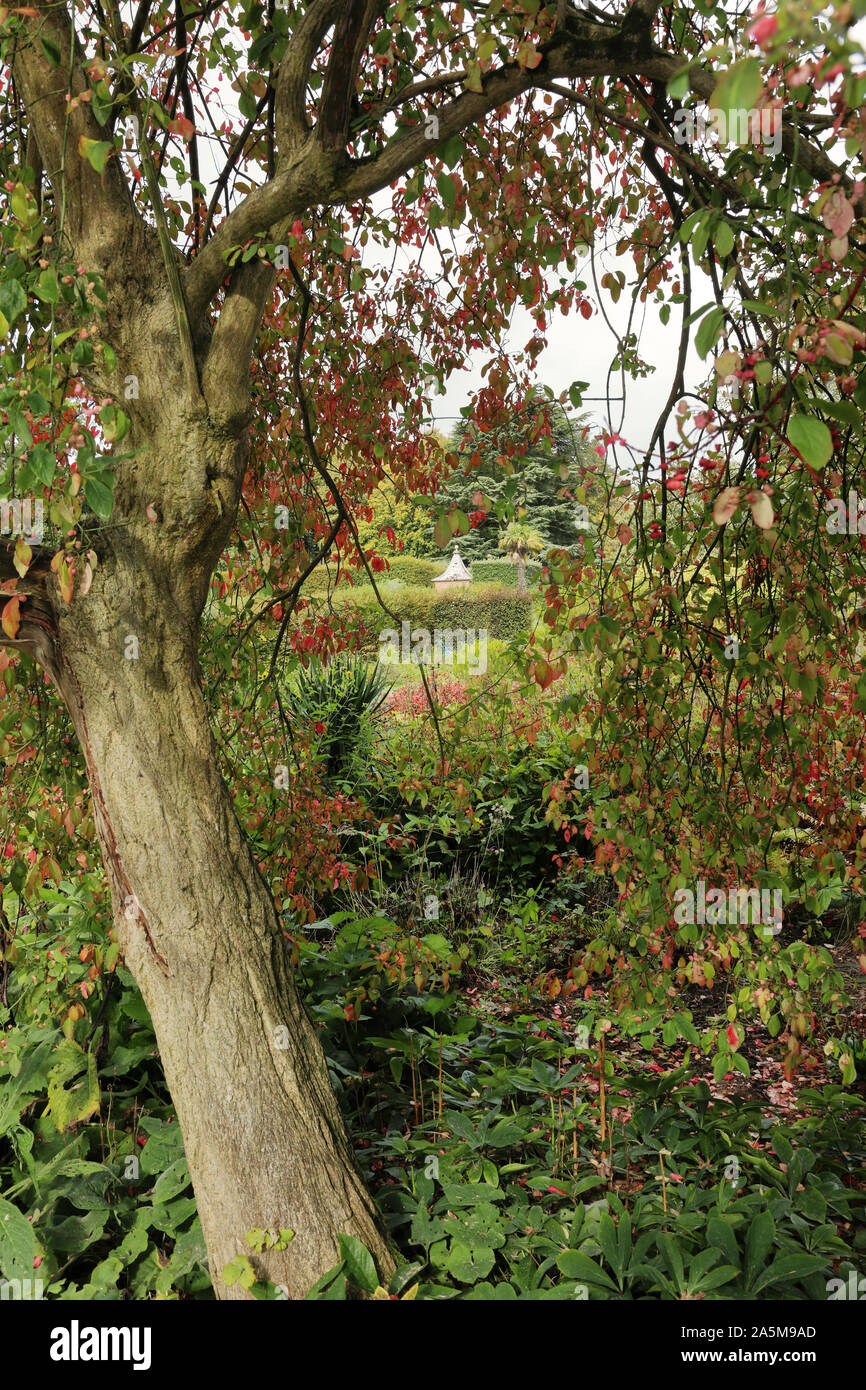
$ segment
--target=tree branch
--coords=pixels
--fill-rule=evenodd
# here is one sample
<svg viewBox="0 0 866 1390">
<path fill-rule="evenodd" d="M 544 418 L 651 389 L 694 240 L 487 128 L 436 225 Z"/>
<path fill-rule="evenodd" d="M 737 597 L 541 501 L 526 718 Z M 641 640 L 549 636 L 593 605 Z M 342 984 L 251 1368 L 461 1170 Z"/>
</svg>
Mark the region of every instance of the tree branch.
<svg viewBox="0 0 866 1390">
<path fill-rule="evenodd" d="M 385 7 L 380 0 L 350 0 L 343 10 L 336 27 L 322 92 L 316 136 L 324 149 L 343 150 L 348 138 L 352 101 L 356 93 L 357 78 L 366 45 L 375 22 Z"/>
<path fill-rule="evenodd" d="M 682 69 L 682 59 L 653 45 L 645 27 L 659 6 L 641 3 L 633 7 L 644 27 L 616 30 L 567 12 L 565 24 L 542 49 L 542 62 L 532 70 L 510 62 L 483 76 L 480 92 L 466 90 L 436 110 L 438 129 L 432 142 L 422 121 L 369 158 L 352 162 L 334 141 L 335 122 L 344 120 L 345 104 L 333 109 L 322 139 L 313 137 L 307 124 L 300 92 L 306 92 L 306 63 L 312 61 L 335 8 L 328 0 L 316 0 L 303 20 L 304 38 L 285 70 L 292 72 L 294 115 L 288 122 L 284 73 L 280 72 L 284 99 L 279 127 L 291 133 L 288 157 L 284 150 L 276 177 L 249 194 L 231 213 L 186 272 L 187 299 L 195 323 L 226 279 L 226 255 L 230 247 L 266 236 L 275 225 L 317 206 L 348 205 L 368 198 L 428 159 L 433 146 L 457 134 L 534 87 L 547 87 L 556 79 L 634 78 L 663 84 Z M 821 149 L 809 145 L 792 126 L 783 127 L 783 149 L 824 183 L 838 172 Z M 704 100 L 711 98 L 718 77 L 696 65 L 689 70 L 692 89 Z M 361 15 L 369 19 L 370 6 L 359 1 L 352 7 L 358 34 L 362 28 Z M 356 70 L 343 64 L 338 68 L 345 79 Z"/>
<path fill-rule="evenodd" d="M 311 140 L 305 114 L 300 126 L 298 106 L 289 124 L 290 146 L 280 149 L 281 161 L 277 177 L 250 193 L 231 213 L 186 272 L 187 297 L 194 323 L 227 277 L 224 255 L 230 247 L 262 235 L 279 222 L 314 206 L 354 202 L 383 188 L 429 156 L 432 146 L 422 124 L 387 146 L 377 157 L 352 164 L 340 149 Z M 678 60 L 660 52 L 648 60 L 643 44 L 591 23 L 583 25 L 578 36 L 571 32 L 555 36 L 540 67 L 531 70 L 512 63 L 484 76 L 482 92 L 465 91 L 437 113 L 440 128 L 436 144 L 550 78 L 642 75 L 667 77 L 680 66 Z M 278 99 L 288 59 L 297 103 L 302 81 L 305 93 L 308 68 L 300 75 L 305 61 L 311 62 L 334 9 L 331 0 L 318 0 L 307 14 L 317 11 L 316 39 L 308 29 L 304 42 L 291 57 L 295 39 L 284 57 L 278 88 Z M 287 111 L 284 100 L 278 103 L 277 141 L 286 127 Z"/>
<path fill-rule="evenodd" d="M 202 376 L 202 390 L 212 423 L 236 436 L 250 423 L 249 371 L 253 346 L 274 281 L 275 273 L 271 265 L 256 258 L 235 268 L 213 335 Z"/>
<path fill-rule="evenodd" d="M 281 62 L 276 87 L 275 116 L 277 144 L 281 157 L 289 159 L 309 134 L 306 93 L 311 68 L 325 35 L 340 13 L 341 7 L 340 0 L 314 0 L 298 23 Z"/>
<path fill-rule="evenodd" d="M 63 209 L 64 229 L 72 244 L 76 258 L 101 271 L 125 243 L 138 216 L 118 162 L 110 159 L 100 175 L 79 152 L 79 139 L 101 140 L 105 134 L 93 115 L 88 101 L 75 102 L 90 88 L 84 70 L 86 59 L 76 38 L 66 5 L 60 0 L 35 0 L 36 18 L 24 17 L 20 31 L 27 39 L 17 43 L 12 64 L 14 78 L 47 175 L 53 187 L 57 208 Z M 59 67 L 53 65 L 39 38 L 52 40 L 61 53 Z"/>
</svg>

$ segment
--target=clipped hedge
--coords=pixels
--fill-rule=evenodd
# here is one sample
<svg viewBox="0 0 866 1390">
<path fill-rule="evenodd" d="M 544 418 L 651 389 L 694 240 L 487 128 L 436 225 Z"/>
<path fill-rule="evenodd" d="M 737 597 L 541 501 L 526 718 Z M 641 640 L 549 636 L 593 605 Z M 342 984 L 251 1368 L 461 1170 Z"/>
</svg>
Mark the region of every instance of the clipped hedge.
<svg viewBox="0 0 866 1390">
<path fill-rule="evenodd" d="M 530 631 L 532 624 L 532 598 L 528 595 L 520 595 L 515 590 L 496 584 L 473 584 L 470 588 L 438 594 L 432 610 L 433 626 L 440 628 L 487 628 L 489 638 L 508 640 Z"/>
<path fill-rule="evenodd" d="M 510 588 L 517 586 L 517 566 L 504 559 L 475 560 L 471 562 L 471 568 L 473 583 L 496 583 Z M 533 584 L 541 572 L 542 566 L 534 561 L 527 561 L 526 568 L 527 585 Z"/>
<path fill-rule="evenodd" d="M 378 577 L 392 581 L 399 581 L 408 586 L 431 584 L 433 578 L 444 571 L 447 560 L 406 555 L 399 555 L 388 559 L 388 570 Z M 363 582 L 369 583 L 369 579 L 365 571 Z"/>
<path fill-rule="evenodd" d="M 432 579 L 443 571 L 448 559 L 397 555 L 388 561 L 389 569 L 376 575 L 377 585 L 395 587 L 399 585 L 410 586 L 424 586 L 432 584 Z M 337 570 L 335 565 L 322 564 L 309 576 L 304 585 L 304 596 L 325 594 L 334 588 Z M 353 569 L 351 573 L 355 589 L 362 588 L 371 589 L 369 575 L 365 569 Z M 340 586 L 340 592 L 350 587 L 344 578 Z"/>
<path fill-rule="evenodd" d="M 411 586 L 388 594 L 387 601 L 395 616 L 398 632 L 407 620 L 413 629 L 423 628 L 432 633 L 436 629 L 486 630 L 490 638 L 506 641 L 530 631 L 532 623 L 532 598 L 496 584 L 474 585 L 468 588 L 439 593 L 432 586 Z M 360 586 L 353 591 L 335 596 L 334 607 L 348 623 L 355 614 L 366 630 L 363 649 L 372 651 L 378 647 L 380 633 L 395 627 L 395 619 L 381 609 L 371 588 Z"/>
</svg>

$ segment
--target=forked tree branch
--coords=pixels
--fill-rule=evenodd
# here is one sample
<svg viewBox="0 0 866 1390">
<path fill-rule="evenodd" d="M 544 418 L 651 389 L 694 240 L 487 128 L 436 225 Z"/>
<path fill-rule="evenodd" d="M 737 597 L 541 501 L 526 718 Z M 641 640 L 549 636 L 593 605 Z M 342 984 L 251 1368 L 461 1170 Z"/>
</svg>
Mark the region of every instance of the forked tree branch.
<svg viewBox="0 0 866 1390">
<path fill-rule="evenodd" d="M 90 90 L 85 71 L 85 61 L 64 0 L 34 0 L 35 18 L 25 11 L 12 64 L 14 78 L 47 176 L 54 191 L 56 208 L 62 213 L 64 232 L 76 257 L 98 271 L 104 268 L 125 244 L 138 216 L 118 162 L 110 160 L 100 175 L 79 152 L 79 139 L 101 140 L 104 133 L 93 115 L 89 101 L 74 101 Z M 57 67 L 48 55 L 53 44 L 61 54 Z M 68 92 L 74 100 L 68 104 Z"/>
<path fill-rule="evenodd" d="M 317 130 L 318 141 L 324 149 L 343 150 L 347 142 L 352 104 L 363 55 L 376 20 L 386 8 L 381 0 L 351 0 L 345 6 L 336 26 L 319 107 Z"/>
</svg>

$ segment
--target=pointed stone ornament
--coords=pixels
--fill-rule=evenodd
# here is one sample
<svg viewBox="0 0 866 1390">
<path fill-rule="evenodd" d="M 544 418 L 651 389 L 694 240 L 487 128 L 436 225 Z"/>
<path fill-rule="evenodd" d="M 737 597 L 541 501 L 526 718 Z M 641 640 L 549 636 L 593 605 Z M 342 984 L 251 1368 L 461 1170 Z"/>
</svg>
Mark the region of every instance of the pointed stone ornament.
<svg viewBox="0 0 866 1390">
<path fill-rule="evenodd" d="M 461 587 L 467 587 L 471 582 L 471 573 L 466 567 L 459 553 L 459 547 L 455 547 L 453 555 L 447 567 L 442 574 L 433 578 L 432 583 L 441 591 L 446 591 L 452 588 Z"/>
</svg>

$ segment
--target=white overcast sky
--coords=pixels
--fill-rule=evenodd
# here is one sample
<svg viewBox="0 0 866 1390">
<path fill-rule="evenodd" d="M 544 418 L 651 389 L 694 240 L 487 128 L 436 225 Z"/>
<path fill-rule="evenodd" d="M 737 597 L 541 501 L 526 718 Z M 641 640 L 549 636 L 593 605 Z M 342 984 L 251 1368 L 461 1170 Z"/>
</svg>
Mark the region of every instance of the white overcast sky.
<svg viewBox="0 0 866 1390">
<path fill-rule="evenodd" d="M 617 351 L 617 342 L 602 313 L 596 311 L 588 321 L 575 311 L 567 315 L 558 310 L 547 333 L 548 345 L 537 360 L 537 381 L 559 394 L 576 381 L 589 382 L 584 408 L 597 427 L 621 434 L 637 455 L 643 455 L 674 380 L 683 306 L 674 304 L 667 326 L 660 322 L 657 305 L 652 301 L 638 308 L 632 323 L 639 336 L 639 355 L 653 370 L 649 376 L 637 379 L 607 374 Z M 470 355 L 466 370 L 453 375 L 445 395 L 432 398 L 431 409 L 435 425 L 447 433 L 475 390 L 485 383 L 479 372 L 486 355 L 480 352 Z M 616 306 L 602 290 L 605 313 L 616 331 L 624 331 L 630 307 L 629 285 L 636 273 L 630 259 L 596 254 L 596 271 L 598 279 L 609 269 L 621 268 L 626 274 L 626 289 Z M 519 305 L 506 346 L 517 350 L 530 337 L 531 315 Z M 705 276 L 692 265 L 692 311 L 713 299 L 712 286 Z M 707 367 L 690 346 L 685 375 L 687 388 L 695 389 L 707 374 Z M 611 397 L 625 396 L 625 400 L 605 400 L 609 391 Z M 585 275 L 592 299 L 591 279 Z"/>
</svg>

